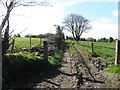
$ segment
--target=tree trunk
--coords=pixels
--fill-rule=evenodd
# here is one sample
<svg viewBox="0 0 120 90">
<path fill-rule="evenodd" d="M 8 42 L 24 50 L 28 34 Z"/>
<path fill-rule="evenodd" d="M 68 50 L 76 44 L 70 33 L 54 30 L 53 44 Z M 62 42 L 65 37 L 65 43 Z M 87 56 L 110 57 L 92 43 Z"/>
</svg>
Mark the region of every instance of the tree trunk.
<svg viewBox="0 0 120 90">
<path fill-rule="evenodd" d="M 75 41 L 76 39 L 73 31 L 72 34 Z"/>
<path fill-rule="evenodd" d="M 77 41 L 81 40 L 80 39 L 80 37 L 78 36 L 76 36 Z"/>
<path fill-rule="evenodd" d="M 2 33 L 2 29 L 4 28 L 4 26 L 10 15 L 10 10 L 7 10 L 7 13 L 2 22 L 0 26 L 0 30 Z"/>
<path fill-rule="evenodd" d="M 3 46 L 2 47 L 2 54 L 4 55 L 8 49 L 10 45 L 9 42 L 9 20 L 7 20 L 7 25 L 5 30 L 4 37 L 2 41 Z"/>
</svg>

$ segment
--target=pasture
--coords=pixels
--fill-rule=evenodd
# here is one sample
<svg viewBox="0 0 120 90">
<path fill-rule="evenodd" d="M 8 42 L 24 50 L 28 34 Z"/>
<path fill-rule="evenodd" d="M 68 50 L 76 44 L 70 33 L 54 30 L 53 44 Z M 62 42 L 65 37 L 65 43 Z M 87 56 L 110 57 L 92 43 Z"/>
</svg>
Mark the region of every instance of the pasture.
<svg viewBox="0 0 120 90">
<path fill-rule="evenodd" d="M 30 38 L 28 37 L 15 37 L 15 40 L 14 49 L 22 49 L 26 48 L 29 49 L 30 47 Z M 40 44 L 40 39 L 41 39 L 42 44 L 44 43 L 42 42 L 46 39 L 40 38 L 35 38 L 31 38 L 31 46 L 38 45 Z M 10 48 L 11 48 L 11 47 L 10 46 Z"/>
<path fill-rule="evenodd" d="M 116 44 L 114 43 L 108 43 L 98 42 L 94 42 L 93 41 L 94 47 L 94 52 L 96 55 L 101 57 L 107 59 L 107 61 L 114 62 L 115 56 L 115 50 Z M 67 40 L 66 42 L 76 43 L 74 44 L 77 46 L 82 50 L 90 54 L 91 55 L 93 55 L 91 47 L 91 43 L 93 43 L 89 41 L 81 41 L 77 43 L 74 41 Z"/>
</svg>

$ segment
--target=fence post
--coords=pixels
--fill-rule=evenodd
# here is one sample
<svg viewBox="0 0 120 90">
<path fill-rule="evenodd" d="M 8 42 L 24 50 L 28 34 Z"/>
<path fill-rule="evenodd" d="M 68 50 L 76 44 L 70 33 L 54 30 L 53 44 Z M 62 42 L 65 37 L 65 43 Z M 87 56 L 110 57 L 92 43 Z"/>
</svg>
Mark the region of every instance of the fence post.
<svg viewBox="0 0 120 90">
<path fill-rule="evenodd" d="M 40 38 L 40 47 L 42 44 L 42 38 Z"/>
<path fill-rule="evenodd" d="M 94 45 L 92 41 L 91 46 L 92 48 L 92 52 L 94 52 Z"/>
<path fill-rule="evenodd" d="M 3 70 L 2 63 L 2 35 L 1 34 L 2 30 L 0 25 L 0 78 L 1 76 L 0 83 L 0 89 L 2 90 L 2 68 Z"/>
<path fill-rule="evenodd" d="M 48 62 L 48 45 L 47 41 L 44 41 L 43 44 L 43 48 L 44 60 Z"/>
<path fill-rule="evenodd" d="M 13 38 L 12 43 L 11 51 L 13 54 L 14 48 L 15 38 L 14 40 Z"/>
<path fill-rule="evenodd" d="M 31 48 L 31 35 L 30 37 L 30 50 Z"/>
<path fill-rule="evenodd" d="M 120 40 L 116 40 L 116 54 L 115 61 L 115 65 L 120 64 Z"/>
</svg>

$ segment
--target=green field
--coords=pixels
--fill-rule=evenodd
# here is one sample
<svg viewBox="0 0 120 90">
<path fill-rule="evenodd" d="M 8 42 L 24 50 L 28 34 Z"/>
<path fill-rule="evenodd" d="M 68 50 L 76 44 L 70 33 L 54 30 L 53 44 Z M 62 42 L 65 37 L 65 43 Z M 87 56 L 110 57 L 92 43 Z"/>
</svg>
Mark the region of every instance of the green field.
<svg viewBox="0 0 120 90">
<path fill-rule="evenodd" d="M 29 49 L 30 47 L 30 38 L 24 37 L 17 37 L 16 36 L 15 41 L 14 49 L 21 49 L 25 48 Z M 40 44 L 40 38 L 31 38 L 31 42 L 32 40 L 31 45 L 32 46 Z M 42 39 L 42 43 L 44 40 L 46 39 Z M 10 46 L 10 48 L 11 48 L 11 47 Z"/>
<path fill-rule="evenodd" d="M 93 42 L 94 44 L 94 51 L 96 55 L 106 59 L 111 62 L 114 62 L 115 56 L 115 48 L 116 44 L 114 43 L 107 43 L 97 42 Z M 65 42 L 71 42 L 76 44 L 76 46 L 77 46 L 84 51 L 90 54 L 90 55 L 94 55 L 93 54 L 91 50 L 91 44 L 92 42 L 87 41 L 83 41 L 76 43 L 75 41 L 71 41 L 69 40 Z"/>
</svg>

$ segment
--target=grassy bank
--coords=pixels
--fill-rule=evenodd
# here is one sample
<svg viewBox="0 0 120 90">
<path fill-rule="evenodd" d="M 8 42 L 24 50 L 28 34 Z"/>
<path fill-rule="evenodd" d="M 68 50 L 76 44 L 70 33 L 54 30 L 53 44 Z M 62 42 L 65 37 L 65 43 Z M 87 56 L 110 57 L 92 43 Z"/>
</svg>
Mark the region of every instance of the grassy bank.
<svg viewBox="0 0 120 90">
<path fill-rule="evenodd" d="M 44 61 L 43 58 L 44 57 L 36 56 L 35 53 L 26 52 L 22 52 L 11 54 L 6 54 L 3 58 L 3 88 L 13 88 L 16 81 L 20 79 L 18 78 L 24 79 L 29 77 L 30 76 L 34 76 L 35 74 L 44 73 L 48 73 L 54 69 L 55 70 L 56 68 L 57 70 L 56 65 L 59 64 L 59 60 L 62 56 L 62 51 L 59 51 L 59 52 L 53 55 L 54 56 L 49 56 L 49 60 L 48 60 L 49 62 Z"/>
</svg>

